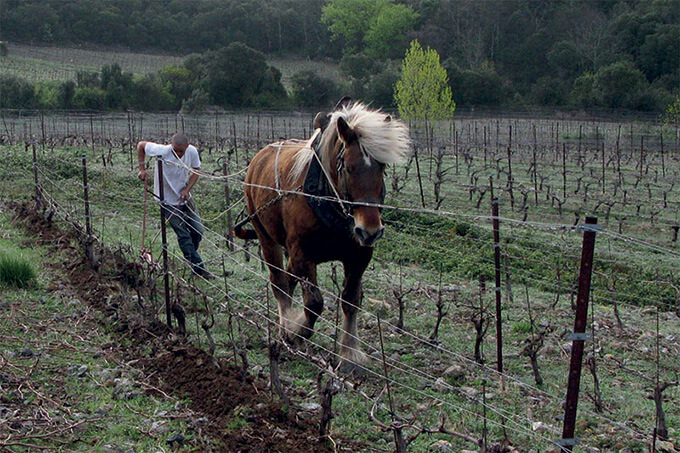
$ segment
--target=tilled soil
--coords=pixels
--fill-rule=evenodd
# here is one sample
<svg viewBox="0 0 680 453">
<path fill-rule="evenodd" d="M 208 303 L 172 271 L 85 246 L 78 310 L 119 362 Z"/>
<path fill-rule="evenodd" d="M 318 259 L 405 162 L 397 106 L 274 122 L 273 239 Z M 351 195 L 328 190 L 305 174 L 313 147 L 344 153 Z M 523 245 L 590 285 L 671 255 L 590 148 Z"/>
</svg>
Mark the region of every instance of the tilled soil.
<svg viewBox="0 0 680 453">
<path fill-rule="evenodd" d="M 172 334 L 165 325 L 154 318 L 145 317 L 127 308 L 130 304 L 112 302 L 121 298 L 121 283 L 99 277 L 105 269 L 93 270 L 86 265 L 79 243 L 79 234 L 75 231 L 65 232 L 25 204 L 10 206 L 27 231 L 45 246 L 58 248 L 61 254 L 69 258 L 55 267 L 54 272 L 64 276 L 65 282 L 75 290 L 81 299 L 103 314 L 103 319 L 108 319 L 115 312 L 116 326 L 106 325 L 102 327 L 116 332 L 118 342 L 111 347 L 125 360 L 134 360 L 137 367 L 163 391 L 180 399 L 188 399 L 192 410 L 203 415 L 210 421 L 206 434 L 216 439 L 216 451 L 235 452 L 317 452 L 333 451 L 330 447 L 318 440 L 318 421 L 308 414 L 283 407 L 271 397 L 267 382 L 243 375 L 241 369 L 211 356 L 205 351 Z M 130 265 L 113 259 L 102 262 L 105 267 L 110 260 L 118 268 Z"/>
</svg>

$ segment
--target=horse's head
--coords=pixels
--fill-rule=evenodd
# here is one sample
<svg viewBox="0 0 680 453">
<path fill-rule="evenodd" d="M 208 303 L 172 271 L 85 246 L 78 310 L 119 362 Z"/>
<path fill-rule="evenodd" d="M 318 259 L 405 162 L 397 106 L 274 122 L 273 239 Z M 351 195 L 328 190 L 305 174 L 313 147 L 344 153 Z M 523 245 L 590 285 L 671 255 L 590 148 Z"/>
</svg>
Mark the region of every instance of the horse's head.
<svg viewBox="0 0 680 453">
<path fill-rule="evenodd" d="M 348 207 L 354 220 L 352 233 L 359 244 L 363 246 L 373 246 L 376 241 L 382 237 L 384 229 L 380 214 L 380 206 L 384 203 L 385 187 L 383 180 L 385 164 L 378 161 L 362 147 L 361 138 L 356 130 L 351 127 L 342 116 L 336 120 L 338 137 L 331 162 L 332 178 L 337 181 L 336 185 L 338 192 L 343 199 L 349 202 Z"/>
</svg>

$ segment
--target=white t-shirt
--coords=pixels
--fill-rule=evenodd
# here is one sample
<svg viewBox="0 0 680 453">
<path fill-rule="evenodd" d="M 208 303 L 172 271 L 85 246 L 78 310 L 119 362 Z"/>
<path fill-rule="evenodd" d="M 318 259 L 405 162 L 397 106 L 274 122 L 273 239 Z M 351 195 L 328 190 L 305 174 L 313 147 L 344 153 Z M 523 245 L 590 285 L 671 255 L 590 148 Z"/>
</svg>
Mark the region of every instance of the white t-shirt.
<svg viewBox="0 0 680 453">
<path fill-rule="evenodd" d="M 188 146 L 181 160 L 177 158 L 176 154 L 173 150 L 172 145 L 165 145 L 149 142 L 147 142 L 144 153 L 148 156 L 159 156 L 163 159 L 164 201 L 169 204 L 175 206 L 180 205 L 180 193 L 187 185 L 190 173 L 189 169 L 199 169 L 201 164 L 198 150 L 192 145 Z M 154 163 L 154 194 L 160 198 L 158 170 L 158 166 Z"/>
</svg>

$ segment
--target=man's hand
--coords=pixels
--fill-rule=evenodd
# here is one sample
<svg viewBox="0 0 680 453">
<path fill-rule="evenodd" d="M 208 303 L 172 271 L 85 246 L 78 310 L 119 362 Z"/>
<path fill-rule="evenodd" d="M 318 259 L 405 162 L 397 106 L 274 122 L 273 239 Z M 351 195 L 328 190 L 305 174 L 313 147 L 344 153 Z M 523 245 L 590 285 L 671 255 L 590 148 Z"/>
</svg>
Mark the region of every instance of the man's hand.
<svg viewBox="0 0 680 453">
<path fill-rule="evenodd" d="M 142 181 L 146 181 L 148 177 L 148 174 L 146 169 L 140 169 L 138 173 L 138 178 Z"/>
<path fill-rule="evenodd" d="M 180 197 L 179 201 L 181 205 L 182 204 L 186 202 L 190 198 L 190 194 L 189 189 L 185 187 L 180 193 Z"/>
</svg>

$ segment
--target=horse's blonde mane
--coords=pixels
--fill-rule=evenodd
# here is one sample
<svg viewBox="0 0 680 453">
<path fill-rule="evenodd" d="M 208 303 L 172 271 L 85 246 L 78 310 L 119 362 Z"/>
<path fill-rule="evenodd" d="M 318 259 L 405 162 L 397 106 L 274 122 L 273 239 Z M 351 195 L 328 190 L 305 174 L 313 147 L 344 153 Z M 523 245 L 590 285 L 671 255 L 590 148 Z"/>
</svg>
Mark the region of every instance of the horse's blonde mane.
<svg viewBox="0 0 680 453">
<path fill-rule="evenodd" d="M 359 145 L 364 152 L 378 162 L 384 164 L 390 164 L 403 162 L 410 151 L 411 143 L 407 126 L 402 122 L 379 110 L 369 110 L 364 103 L 353 103 L 332 113 L 328 124 L 322 135 L 319 146 L 322 165 L 328 172 L 335 142 L 337 138 L 337 124 L 338 118 L 342 117 L 354 131 L 358 138 Z M 297 180 L 307 168 L 315 154 L 311 144 L 313 139 L 296 154 L 290 176 L 291 180 Z"/>
</svg>

